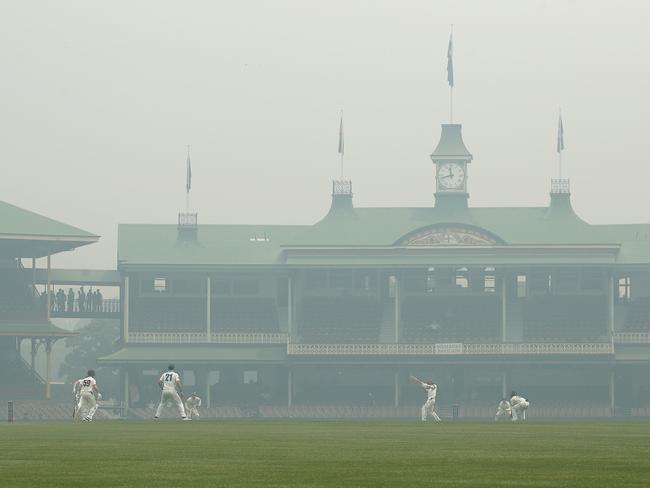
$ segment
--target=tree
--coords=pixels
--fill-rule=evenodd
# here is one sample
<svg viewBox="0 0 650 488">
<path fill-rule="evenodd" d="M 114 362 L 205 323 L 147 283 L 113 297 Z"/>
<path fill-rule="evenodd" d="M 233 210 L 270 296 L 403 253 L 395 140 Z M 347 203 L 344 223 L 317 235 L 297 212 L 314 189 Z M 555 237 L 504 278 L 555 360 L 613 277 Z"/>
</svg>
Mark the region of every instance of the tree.
<svg viewBox="0 0 650 488">
<path fill-rule="evenodd" d="M 95 319 L 79 330 L 79 335 L 65 339 L 66 346 L 73 349 L 65 358 L 60 367 L 60 374 L 70 383 L 86 374 L 88 369 L 95 369 L 97 381 L 101 391 L 108 396 L 116 396 L 119 389 L 119 377 L 116 370 L 110 366 L 97 366 L 96 360 L 101 357 L 106 356 L 116 351 L 120 347 L 117 343 L 120 331 L 120 320 Z"/>
</svg>

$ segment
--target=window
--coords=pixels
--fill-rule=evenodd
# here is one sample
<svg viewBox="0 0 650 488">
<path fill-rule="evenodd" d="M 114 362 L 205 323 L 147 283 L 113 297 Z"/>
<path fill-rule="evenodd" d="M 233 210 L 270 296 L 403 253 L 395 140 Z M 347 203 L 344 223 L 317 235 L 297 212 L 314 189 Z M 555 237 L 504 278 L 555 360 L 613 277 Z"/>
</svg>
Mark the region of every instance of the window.
<svg viewBox="0 0 650 488">
<path fill-rule="evenodd" d="M 618 301 L 622 302 L 626 302 L 631 300 L 631 279 L 629 276 L 626 276 L 618 278 Z"/>
<path fill-rule="evenodd" d="M 495 275 L 491 274 L 486 274 L 484 277 L 484 292 L 490 293 L 494 293 L 496 289 L 496 279 Z"/>
<path fill-rule="evenodd" d="M 153 281 L 153 291 L 157 293 L 165 293 L 168 291 L 167 286 L 167 280 L 164 278 L 155 278 Z"/>
<path fill-rule="evenodd" d="M 388 294 L 390 298 L 395 298 L 396 294 L 397 283 L 397 279 L 396 276 L 392 275 L 388 277 Z"/>
<path fill-rule="evenodd" d="M 258 382 L 258 371 L 256 370 L 249 370 L 243 372 L 243 383 L 246 384 L 257 384 Z"/>
<path fill-rule="evenodd" d="M 427 272 L 425 280 L 425 288 L 427 293 L 433 293 L 435 290 L 436 286 L 436 282 L 435 269 L 431 267 L 427 269 Z"/>
<path fill-rule="evenodd" d="M 468 272 L 467 268 L 460 268 L 456 270 L 455 283 L 456 288 L 466 289 L 469 287 Z"/>
<path fill-rule="evenodd" d="M 516 294 L 517 298 L 526 298 L 527 296 L 527 279 L 526 275 L 517 275 L 516 280 Z"/>
</svg>

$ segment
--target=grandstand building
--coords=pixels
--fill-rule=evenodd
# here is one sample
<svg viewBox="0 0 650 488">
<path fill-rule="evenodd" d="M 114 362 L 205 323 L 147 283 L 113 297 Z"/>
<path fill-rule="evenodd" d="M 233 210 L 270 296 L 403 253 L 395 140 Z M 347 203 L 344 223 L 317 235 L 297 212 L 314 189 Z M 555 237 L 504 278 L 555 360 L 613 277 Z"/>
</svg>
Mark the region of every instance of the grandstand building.
<svg viewBox="0 0 650 488">
<path fill-rule="evenodd" d="M 141 409 L 158 400 L 157 377 L 170 361 L 180 370 L 188 389 L 197 391 L 212 408 L 238 407 L 264 415 L 346 415 L 352 412 L 389 416 L 409 412 L 422 401 L 422 391 L 407 381 L 410 374 L 437 381 L 440 406 L 460 405 L 461 415 L 492 415 L 495 403 L 513 388 L 529 396 L 538 415 L 650 415 L 650 225 L 590 225 L 572 211 L 569 180 L 552 180 L 548 207 L 470 208 L 467 176 L 474 159 L 462 140 L 460 124 L 444 124 L 432 158 L 435 165 L 435 202 L 425 208 L 366 208 L 354 206 L 351 181 L 334 181 L 330 211 L 314 225 L 198 225 L 196 214 L 180 214 L 177 225 L 119 225 L 117 270 L 51 270 L 50 256 L 98 241 L 95 235 L 0 201 L 0 360 L 11 384 L 0 392 L 0 399 L 51 398 L 51 351 L 54 341 L 72 334 L 51 323 L 56 317 L 119 318 L 122 325 L 118 351 L 97 361 L 121 373 L 121 392 L 106 392 L 123 400 L 126 408 Z M 52 290 L 67 286 L 119 286 L 120 299 L 85 308 L 73 301 L 58 307 Z M 36 372 L 35 357 L 44 352 L 48 361 L 44 376 Z M 47 268 L 36 269 L 36 259 L 47 257 Z M 24 359 L 19 352 L 25 340 L 31 345 Z"/>
<path fill-rule="evenodd" d="M 630 415 L 650 404 L 650 225 L 589 225 L 572 210 L 569 180 L 552 180 L 548 207 L 475 208 L 468 205 L 468 177 L 474 159 L 462 140 L 460 124 L 445 124 L 431 157 L 435 165 L 435 203 L 425 208 L 366 208 L 354 206 L 351 181 L 334 181 L 330 212 L 313 225 L 198 225 L 196 214 L 181 214 L 177 225 L 119 225 L 118 258 L 121 291 L 122 349 L 98 362 L 120 368 L 123 380 L 122 396 L 129 407 L 140 407 L 157 400 L 157 375 L 172 361 L 208 405 L 272 406 L 297 407 L 317 405 L 406 407 L 422 403 L 422 392 L 408 382 L 409 374 L 434 379 L 439 385 L 439 403 L 467 408 L 492 408 L 511 388 L 524 392 L 538 408 L 572 407 L 579 412 Z"/>
<path fill-rule="evenodd" d="M 52 378 L 51 353 L 54 342 L 74 334 L 58 327 L 51 322 L 53 307 L 48 305 L 53 299 L 52 289 L 54 273 L 51 269 L 51 256 L 96 242 L 100 238 L 88 232 L 9 204 L 0 200 L 0 367 L 3 372 L 2 388 L 0 388 L 0 400 L 50 398 Z M 46 357 L 45 375 L 38 374 L 35 364 L 37 355 L 44 352 Z M 29 360 L 25 360 L 20 353 L 22 341 L 30 342 Z M 36 259 L 47 257 L 46 269 L 36 269 Z M 23 261 L 31 262 L 31 268 L 25 268 Z M 37 289 L 39 284 L 43 286 L 44 292 Z"/>
</svg>

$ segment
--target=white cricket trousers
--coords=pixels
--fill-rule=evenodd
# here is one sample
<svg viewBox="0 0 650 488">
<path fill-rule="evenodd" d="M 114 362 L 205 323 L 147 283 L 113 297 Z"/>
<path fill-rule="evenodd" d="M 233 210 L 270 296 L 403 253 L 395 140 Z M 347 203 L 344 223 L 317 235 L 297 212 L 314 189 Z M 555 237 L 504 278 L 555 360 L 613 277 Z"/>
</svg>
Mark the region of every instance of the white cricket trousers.
<svg viewBox="0 0 650 488">
<path fill-rule="evenodd" d="M 435 407 L 435 400 L 431 399 L 427 399 L 427 400 L 421 409 L 421 420 L 425 422 L 430 415 L 434 420 L 438 422 L 441 420 L 437 414 L 434 409 Z"/>
<path fill-rule="evenodd" d="M 200 416 L 198 411 L 198 407 L 189 407 L 185 410 L 187 410 L 187 415 L 191 418 L 195 418 L 193 417 L 199 418 Z"/>
<path fill-rule="evenodd" d="M 163 390 L 161 394 L 161 401 L 156 410 L 155 417 L 160 417 L 161 412 L 164 405 L 169 402 L 176 406 L 182 418 L 186 417 L 185 409 L 180 397 L 177 391 L 173 390 Z"/>
<path fill-rule="evenodd" d="M 77 418 L 83 418 L 91 421 L 98 407 L 96 399 L 94 395 L 90 392 L 81 392 L 77 406 Z"/>
<path fill-rule="evenodd" d="M 526 420 L 526 411 L 529 406 L 529 402 L 526 401 L 512 407 L 512 421 L 522 420 Z"/>
</svg>

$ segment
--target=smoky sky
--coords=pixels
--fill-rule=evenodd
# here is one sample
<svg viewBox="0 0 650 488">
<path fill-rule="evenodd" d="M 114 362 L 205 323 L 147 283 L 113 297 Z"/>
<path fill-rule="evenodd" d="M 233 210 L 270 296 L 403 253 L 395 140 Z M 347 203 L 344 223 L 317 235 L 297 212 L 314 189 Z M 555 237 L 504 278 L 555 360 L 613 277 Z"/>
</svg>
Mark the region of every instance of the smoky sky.
<svg viewBox="0 0 650 488">
<path fill-rule="evenodd" d="M 177 213 L 185 207 L 185 146 L 191 145 L 193 184 L 190 203 L 202 223 L 310 224 L 321 218 L 329 206 L 331 180 L 339 177 L 338 140 L 339 115 L 343 110 L 346 148 L 344 176 L 352 180 L 356 206 L 432 206 L 435 172 L 429 156 L 439 137 L 440 125 L 449 121 L 449 91 L 446 79 L 446 55 L 451 23 L 454 31 L 454 120 L 463 124 L 464 139 L 474 158 L 468 173 L 471 206 L 546 206 L 551 178 L 557 175 L 556 139 L 558 112 L 562 108 L 565 131 L 564 169 L 571 182 L 573 205 L 580 216 L 592 223 L 650 222 L 650 201 L 647 138 L 650 133 L 650 29 L 646 28 L 650 10 L 645 1 L 324 1 L 129 1 L 91 2 L 5 1 L 0 4 L 0 165 L 0 199 L 101 235 L 101 243 L 54 257 L 54 267 L 115 268 L 117 223 L 175 223 Z"/>
</svg>

